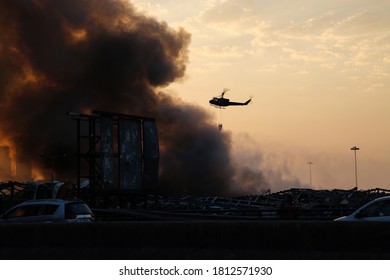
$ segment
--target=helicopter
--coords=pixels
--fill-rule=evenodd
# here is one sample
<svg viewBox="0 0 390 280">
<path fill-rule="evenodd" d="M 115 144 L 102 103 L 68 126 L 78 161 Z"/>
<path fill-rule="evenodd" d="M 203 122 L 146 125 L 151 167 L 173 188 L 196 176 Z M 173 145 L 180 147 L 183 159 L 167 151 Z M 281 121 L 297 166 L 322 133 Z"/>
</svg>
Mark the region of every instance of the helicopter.
<svg viewBox="0 0 390 280">
<path fill-rule="evenodd" d="M 251 99 L 250 99 L 245 102 L 230 102 L 230 100 L 226 98 L 224 98 L 224 94 L 228 91 L 228 89 L 224 89 L 220 96 L 216 97 L 214 97 L 209 101 L 210 105 L 217 107 L 222 108 L 229 106 L 241 106 L 248 105 L 251 101 Z"/>
</svg>

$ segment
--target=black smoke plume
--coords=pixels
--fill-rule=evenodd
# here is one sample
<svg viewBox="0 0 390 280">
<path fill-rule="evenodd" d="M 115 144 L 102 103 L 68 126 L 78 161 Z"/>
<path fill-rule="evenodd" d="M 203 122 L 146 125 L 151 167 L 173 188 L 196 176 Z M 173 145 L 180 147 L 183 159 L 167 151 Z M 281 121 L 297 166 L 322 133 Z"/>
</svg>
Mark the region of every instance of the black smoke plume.
<svg viewBox="0 0 390 280">
<path fill-rule="evenodd" d="M 228 192 L 234 172 L 229 156 L 230 136 L 217 130 L 211 116 L 199 107 L 195 107 L 163 92 L 157 92 L 159 87 L 165 86 L 183 77 L 188 59 L 188 47 L 191 35 L 182 29 L 174 30 L 164 23 L 138 13 L 131 4 L 124 0 L 58 0 L 0 0 L 0 121 L 1 143 L 13 143 L 18 160 L 45 168 L 43 160 L 38 158 L 38 153 L 45 152 L 53 154 L 75 152 L 75 125 L 64 114 L 69 111 L 89 113 L 93 109 L 129 114 L 151 116 L 157 119 L 160 143 L 160 191 L 175 194 L 220 194 Z M 73 164 L 69 162 L 56 169 L 56 177 L 74 176 Z"/>
</svg>

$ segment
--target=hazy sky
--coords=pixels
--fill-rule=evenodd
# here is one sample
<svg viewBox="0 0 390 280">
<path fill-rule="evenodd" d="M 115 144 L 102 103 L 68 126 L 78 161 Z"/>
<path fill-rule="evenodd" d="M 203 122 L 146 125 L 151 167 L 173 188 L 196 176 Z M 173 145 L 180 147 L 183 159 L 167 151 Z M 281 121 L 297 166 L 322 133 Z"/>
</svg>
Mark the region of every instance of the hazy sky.
<svg viewBox="0 0 390 280">
<path fill-rule="evenodd" d="M 165 0 L 130 0 L 138 9 L 166 23 L 174 29 L 182 27 L 192 34 L 189 62 L 185 79 L 164 89 L 177 95 L 187 102 L 192 102 L 215 114 L 216 126 L 221 121 L 225 131 L 231 131 L 234 141 L 234 154 L 245 164 L 256 166 L 267 174 L 278 173 L 286 180 L 299 180 L 302 185 L 309 185 L 309 170 L 308 161 L 312 161 L 312 183 L 315 188 L 351 188 L 355 186 L 354 155 L 350 148 L 357 145 L 360 149 L 357 153 L 359 188 L 388 188 L 390 184 L 390 36 L 390 2 L 386 0 L 331 0 L 323 1 L 301 0 L 199 0 L 186 1 Z M 224 87 L 230 89 L 226 97 L 236 101 L 244 101 L 253 95 L 253 103 L 246 107 L 217 109 L 207 104 L 210 98 L 219 94 Z"/>
</svg>

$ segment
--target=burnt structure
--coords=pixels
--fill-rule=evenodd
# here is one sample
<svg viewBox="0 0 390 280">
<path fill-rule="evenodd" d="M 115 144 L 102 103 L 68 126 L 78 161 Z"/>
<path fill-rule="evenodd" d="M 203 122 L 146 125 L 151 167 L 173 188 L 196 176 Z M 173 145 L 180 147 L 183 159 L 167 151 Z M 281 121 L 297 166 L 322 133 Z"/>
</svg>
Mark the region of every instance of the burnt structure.
<svg viewBox="0 0 390 280">
<path fill-rule="evenodd" d="M 12 176 L 11 171 L 11 167 L 10 148 L 7 146 L 0 146 L 0 164 L 1 162 L 0 169 L 0 179 L 3 180 L 7 180 L 11 179 Z"/>
<path fill-rule="evenodd" d="M 121 114 L 99 111 L 94 111 L 91 115 L 72 113 L 67 114 L 77 122 L 77 146 L 76 159 L 77 181 L 77 190 L 80 194 L 82 182 L 87 181 L 90 194 L 107 196 L 108 195 L 135 195 L 153 193 L 157 187 L 159 152 L 158 136 L 156 122 L 154 118 L 145 117 Z"/>
</svg>

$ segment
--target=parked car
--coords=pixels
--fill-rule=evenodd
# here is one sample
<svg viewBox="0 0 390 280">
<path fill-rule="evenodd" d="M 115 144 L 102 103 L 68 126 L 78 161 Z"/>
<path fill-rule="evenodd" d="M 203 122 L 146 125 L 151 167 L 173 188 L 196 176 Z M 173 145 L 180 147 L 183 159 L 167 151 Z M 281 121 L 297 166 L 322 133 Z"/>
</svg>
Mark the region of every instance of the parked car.
<svg viewBox="0 0 390 280">
<path fill-rule="evenodd" d="M 335 221 L 379 221 L 390 222 L 390 196 L 386 196 L 384 197 L 378 198 L 371 201 L 361 207 L 348 216 L 345 216 L 335 219 Z"/>
<path fill-rule="evenodd" d="M 16 205 L 5 212 L 1 217 L 1 222 L 12 223 L 26 223 L 59 222 L 91 222 L 95 219 L 93 213 L 85 202 L 78 200 L 45 199 L 40 199 L 38 200 L 29 200 Z"/>
</svg>

